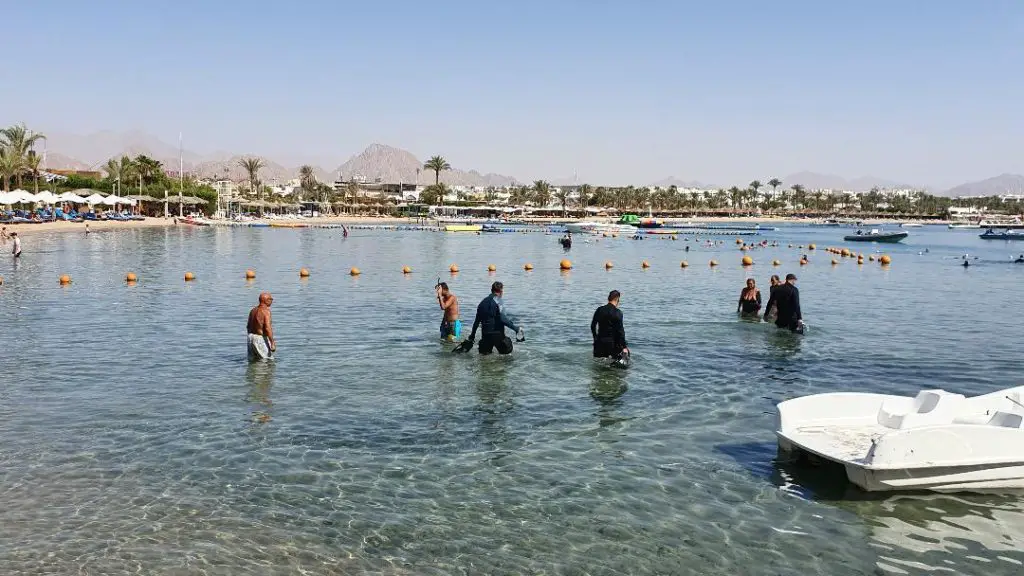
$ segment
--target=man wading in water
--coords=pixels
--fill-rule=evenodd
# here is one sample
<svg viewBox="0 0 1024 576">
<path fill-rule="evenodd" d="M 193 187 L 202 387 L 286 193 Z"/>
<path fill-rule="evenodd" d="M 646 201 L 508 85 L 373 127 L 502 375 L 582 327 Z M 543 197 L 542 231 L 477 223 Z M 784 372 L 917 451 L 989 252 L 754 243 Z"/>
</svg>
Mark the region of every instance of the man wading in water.
<svg viewBox="0 0 1024 576">
<path fill-rule="evenodd" d="M 249 360 L 258 360 L 272 358 L 276 348 L 273 334 L 270 308 L 273 301 L 272 295 L 268 292 L 264 292 L 259 295 L 259 304 L 250 311 L 247 324 L 248 340 L 247 347 Z"/>
</svg>

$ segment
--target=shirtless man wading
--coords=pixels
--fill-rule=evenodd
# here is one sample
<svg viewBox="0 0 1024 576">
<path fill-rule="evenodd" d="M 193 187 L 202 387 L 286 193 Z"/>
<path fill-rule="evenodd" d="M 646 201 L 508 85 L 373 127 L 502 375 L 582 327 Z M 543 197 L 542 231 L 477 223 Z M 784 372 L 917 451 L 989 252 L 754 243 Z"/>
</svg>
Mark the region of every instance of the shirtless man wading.
<svg viewBox="0 0 1024 576">
<path fill-rule="evenodd" d="M 247 347 L 249 360 L 256 360 L 272 358 L 277 347 L 273 335 L 270 307 L 273 301 L 272 295 L 268 292 L 264 292 L 259 295 L 259 304 L 250 311 L 247 324 L 248 340 Z"/>
<path fill-rule="evenodd" d="M 437 299 L 440 306 L 444 313 L 440 328 L 441 338 L 450 342 L 455 340 L 461 337 L 461 322 L 459 318 L 459 306 L 457 297 L 451 293 L 447 284 L 441 281 L 437 288 Z"/>
</svg>

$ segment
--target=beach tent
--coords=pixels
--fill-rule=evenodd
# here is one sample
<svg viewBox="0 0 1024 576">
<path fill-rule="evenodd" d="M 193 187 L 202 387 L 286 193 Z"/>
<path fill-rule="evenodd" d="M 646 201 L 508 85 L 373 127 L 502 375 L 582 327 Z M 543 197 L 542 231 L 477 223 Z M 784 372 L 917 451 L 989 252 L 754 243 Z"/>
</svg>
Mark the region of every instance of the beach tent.
<svg viewBox="0 0 1024 576">
<path fill-rule="evenodd" d="M 104 197 L 98 193 L 94 193 L 84 199 L 86 203 L 91 206 L 102 203 L 104 199 Z"/>
<path fill-rule="evenodd" d="M 85 198 L 76 194 L 73 192 L 66 192 L 61 194 L 56 197 L 57 201 L 62 202 L 68 202 L 72 203 L 81 204 L 86 202 Z"/>
</svg>

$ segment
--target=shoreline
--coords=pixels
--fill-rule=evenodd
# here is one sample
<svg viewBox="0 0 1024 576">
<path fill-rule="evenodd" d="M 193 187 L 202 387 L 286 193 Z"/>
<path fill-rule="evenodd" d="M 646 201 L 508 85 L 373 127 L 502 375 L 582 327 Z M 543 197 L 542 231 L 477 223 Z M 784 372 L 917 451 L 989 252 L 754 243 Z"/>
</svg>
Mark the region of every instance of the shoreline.
<svg viewBox="0 0 1024 576">
<path fill-rule="evenodd" d="M 305 218 L 293 220 L 283 219 L 265 219 L 253 220 L 246 223 L 268 223 L 322 225 L 410 225 L 432 223 L 442 226 L 432 219 L 425 221 L 415 218 L 368 216 L 343 216 Z M 771 217 L 740 216 L 736 217 L 674 218 L 661 219 L 669 229 L 674 225 L 698 223 L 722 224 L 726 223 L 815 225 L 824 222 L 821 218 Z M 20 235 L 72 232 L 84 233 L 86 222 L 73 222 L 55 221 L 34 224 L 22 223 L 0 224 L 7 227 L 8 232 L 16 232 Z M 153 217 L 138 221 L 88 221 L 90 232 L 168 227 L 177 225 L 175 217 Z M 578 221 L 559 218 L 524 218 L 521 223 L 542 225 L 562 223 L 568 221 Z M 886 226 L 895 226 L 908 219 L 865 220 L 863 226 L 881 225 Z M 927 221 L 927 224 L 946 225 L 950 221 L 943 220 Z M 616 218 L 604 218 L 599 221 L 615 222 Z"/>
</svg>

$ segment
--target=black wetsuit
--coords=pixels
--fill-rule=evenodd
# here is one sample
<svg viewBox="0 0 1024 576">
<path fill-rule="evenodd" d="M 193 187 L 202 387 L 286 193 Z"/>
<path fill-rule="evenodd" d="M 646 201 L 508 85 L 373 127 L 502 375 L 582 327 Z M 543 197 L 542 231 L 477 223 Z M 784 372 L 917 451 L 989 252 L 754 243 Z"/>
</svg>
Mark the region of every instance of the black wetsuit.
<svg viewBox="0 0 1024 576">
<path fill-rule="evenodd" d="M 745 299 L 744 297 L 746 289 L 743 290 L 738 305 L 743 315 L 756 315 L 760 310 L 762 301 L 760 291 L 755 289 L 756 298 L 753 300 Z"/>
<path fill-rule="evenodd" d="M 613 357 L 618 359 L 627 345 L 625 337 L 622 312 L 615 306 L 610 303 L 600 307 L 595 311 L 591 324 L 591 330 L 593 338 L 593 357 L 598 358 Z"/>
<path fill-rule="evenodd" d="M 776 326 L 780 328 L 786 328 L 795 332 L 799 331 L 800 322 L 802 318 L 799 299 L 799 292 L 796 286 L 788 283 L 783 283 L 773 289 L 766 310 L 770 311 L 774 305 L 777 312 L 777 317 L 775 321 Z"/>
<path fill-rule="evenodd" d="M 481 331 L 481 338 L 478 348 L 479 354 L 490 354 L 496 347 L 500 355 L 510 354 L 513 350 L 512 340 L 505 335 L 504 329 L 507 327 L 517 332 L 520 330 L 504 313 L 500 298 L 495 295 L 491 294 L 479 303 L 471 332 L 470 340 L 474 340 L 479 327 Z"/>
</svg>

